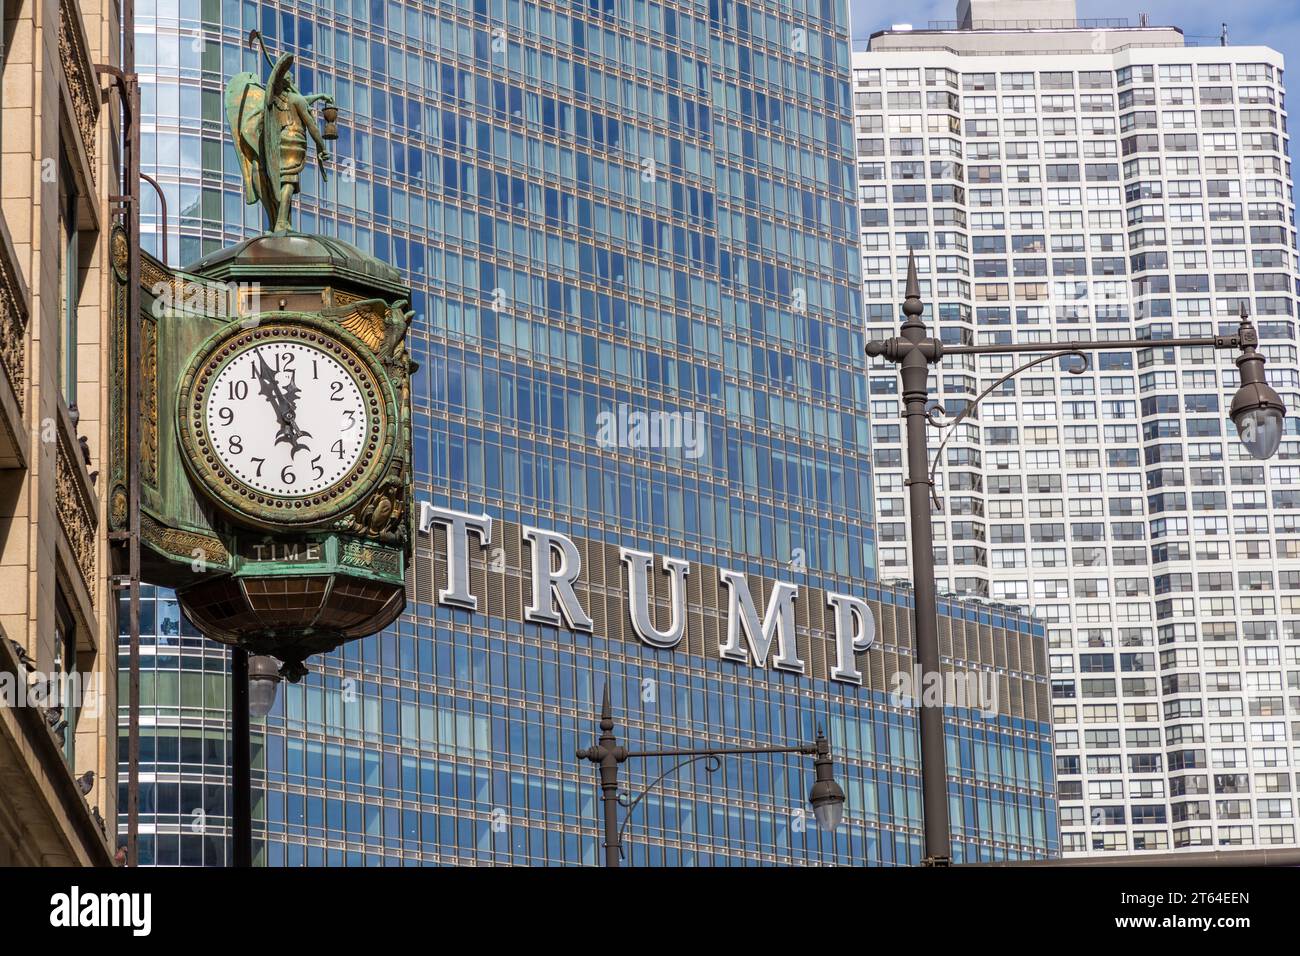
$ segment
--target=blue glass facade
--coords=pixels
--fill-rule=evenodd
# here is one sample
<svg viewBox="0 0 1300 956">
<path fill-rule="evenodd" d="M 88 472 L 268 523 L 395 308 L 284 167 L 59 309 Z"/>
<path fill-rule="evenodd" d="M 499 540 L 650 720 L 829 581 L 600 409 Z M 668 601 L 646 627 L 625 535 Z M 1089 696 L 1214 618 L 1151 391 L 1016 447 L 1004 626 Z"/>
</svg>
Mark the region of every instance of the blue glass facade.
<svg viewBox="0 0 1300 956">
<path fill-rule="evenodd" d="M 146 117 L 144 166 L 164 184 L 172 211 L 170 261 L 185 263 L 262 229 L 257 207 L 245 207 L 220 105 L 225 76 L 258 66 L 243 37 L 258 28 L 270 46 L 299 53 L 298 85 L 335 95 L 343 121 L 330 181 L 308 174 L 298 228 L 339 237 L 397 266 L 414 287 L 411 353 L 422 366 L 413 391 L 418 496 L 435 504 L 562 532 L 588 547 L 621 545 L 823 591 L 869 595 L 891 607 L 906 599 L 869 584 L 876 576 L 860 291 L 847 14 L 843 0 L 647 2 L 643 0 L 273 3 L 194 1 L 138 5 L 137 49 Z M 408 613 L 389 631 L 322 658 L 302 684 L 285 686 L 257 747 L 259 860 L 279 864 L 597 863 L 595 775 L 572 754 L 595 740 L 594 703 L 606 678 L 629 747 L 803 743 L 826 724 L 849 798 L 845 824 L 833 840 L 801 824 L 812 767 L 797 757 L 728 761 L 716 775 L 688 771 L 640 806 L 628 832 L 631 864 L 919 863 L 918 730 L 910 710 L 890 705 L 883 669 L 864 688 L 619 640 L 533 624 L 488 603 L 477 615 L 434 604 L 435 541 L 420 539 Z M 145 603 L 177 630 L 146 642 L 145 861 L 220 864 L 224 850 L 224 652 L 191 635 L 165 592 Z M 1043 662 L 1016 664 L 1035 703 L 1008 717 L 953 711 L 952 795 L 959 859 L 1057 851 Z M 600 423 L 623 408 L 698 422 L 700 444 L 634 446 L 605 436 Z M 637 790 L 663 768 L 627 764 L 625 778 Z M 1002 618 L 1027 646 L 1043 643 L 1024 621 Z"/>
</svg>

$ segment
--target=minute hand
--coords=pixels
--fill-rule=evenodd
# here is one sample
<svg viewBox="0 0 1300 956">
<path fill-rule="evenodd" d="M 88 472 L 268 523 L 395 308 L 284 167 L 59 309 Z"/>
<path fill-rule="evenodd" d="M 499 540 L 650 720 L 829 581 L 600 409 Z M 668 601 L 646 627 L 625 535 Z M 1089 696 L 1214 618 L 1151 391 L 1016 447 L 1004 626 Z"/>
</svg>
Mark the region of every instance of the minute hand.
<svg viewBox="0 0 1300 956">
<path fill-rule="evenodd" d="M 258 376 L 261 384 L 261 394 L 269 400 L 280 427 L 274 443 L 287 443 L 291 445 L 291 457 L 301 450 L 309 450 L 307 446 L 298 440 L 302 437 L 311 437 L 310 433 L 304 431 L 296 425 L 296 398 L 299 390 L 291 385 L 288 396 L 281 388 L 274 372 L 259 352 Z"/>
</svg>

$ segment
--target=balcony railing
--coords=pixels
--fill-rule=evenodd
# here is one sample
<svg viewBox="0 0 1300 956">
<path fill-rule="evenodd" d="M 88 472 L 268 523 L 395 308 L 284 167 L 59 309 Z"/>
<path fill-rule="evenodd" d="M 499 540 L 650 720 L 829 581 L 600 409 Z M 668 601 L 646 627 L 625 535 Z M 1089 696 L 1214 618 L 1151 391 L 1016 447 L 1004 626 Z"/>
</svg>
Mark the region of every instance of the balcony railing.
<svg viewBox="0 0 1300 956">
<path fill-rule="evenodd" d="M 89 54 L 85 31 L 78 5 L 71 0 L 61 0 L 58 39 L 60 59 L 64 68 L 68 91 L 73 109 L 75 124 L 87 160 L 92 184 L 97 176 L 96 154 L 97 150 L 96 128 L 101 107 L 101 95 Z"/>
<path fill-rule="evenodd" d="M 1090 19 L 1037 19 L 995 20 L 981 19 L 972 21 L 970 28 L 978 30 L 992 29 L 1001 30 L 1045 29 L 1120 29 L 1133 27 L 1131 21 L 1126 18 L 1094 18 Z M 928 20 L 927 30 L 956 30 L 965 28 L 956 20 Z"/>
</svg>

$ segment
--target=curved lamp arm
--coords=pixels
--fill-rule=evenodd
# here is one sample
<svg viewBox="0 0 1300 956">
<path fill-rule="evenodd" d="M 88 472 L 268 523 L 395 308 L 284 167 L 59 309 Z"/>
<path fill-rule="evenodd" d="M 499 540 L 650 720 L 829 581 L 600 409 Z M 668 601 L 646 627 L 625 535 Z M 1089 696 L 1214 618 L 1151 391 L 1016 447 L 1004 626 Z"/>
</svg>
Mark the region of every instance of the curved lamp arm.
<svg viewBox="0 0 1300 956">
<path fill-rule="evenodd" d="M 628 810 L 619 828 L 617 837 L 620 856 L 623 851 L 623 835 L 632 817 L 632 810 L 668 776 L 693 763 L 704 760 L 706 773 L 716 773 L 722 766 L 721 756 L 715 753 L 702 753 L 679 761 L 661 773 L 637 795 L 633 799 L 628 792 L 619 793 L 618 803 Z"/>
<path fill-rule="evenodd" d="M 935 405 L 926 413 L 930 426 L 949 429 L 937 449 L 929 471 L 930 494 L 933 505 L 941 511 L 943 506 L 935 491 L 935 475 L 944 447 L 955 432 L 955 427 L 973 412 L 982 400 L 1003 384 L 1030 368 L 1056 359 L 1073 356 L 1081 360 L 1079 365 L 1070 367 L 1067 371 L 1072 374 L 1081 374 L 1089 369 L 1090 363 L 1088 354 L 1080 349 L 1072 348 L 1053 352 L 1030 361 L 1003 376 L 983 391 L 958 414 L 952 421 L 945 424 L 936 419 L 935 413 L 945 414 L 942 405 Z"/>
</svg>

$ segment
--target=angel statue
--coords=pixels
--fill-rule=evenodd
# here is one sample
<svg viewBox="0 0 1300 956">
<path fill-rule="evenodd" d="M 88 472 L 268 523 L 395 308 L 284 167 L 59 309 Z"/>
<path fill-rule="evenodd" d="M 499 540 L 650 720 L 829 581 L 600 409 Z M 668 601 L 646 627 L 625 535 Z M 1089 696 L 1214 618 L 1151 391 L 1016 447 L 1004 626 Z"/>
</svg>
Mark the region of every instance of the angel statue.
<svg viewBox="0 0 1300 956">
<path fill-rule="evenodd" d="M 226 92 L 226 111 L 243 175 L 246 204 L 261 202 L 273 232 L 280 233 L 291 231 L 292 198 L 300 192 L 301 176 L 306 164 L 308 135 L 314 142 L 322 179 L 326 177 L 325 164 L 330 157 L 324 140 L 338 138 L 334 120 L 338 112 L 330 95 L 321 93 L 305 96 L 294 86 L 290 73 L 296 57 L 286 52 L 273 61 L 259 32 L 255 30 L 249 34 L 249 45 L 256 43 L 270 68 L 269 79 L 264 87 L 255 73 L 244 72 L 232 77 Z M 321 132 L 312 113 L 313 104 L 325 102 L 325 133 Z"/>
</svg>

